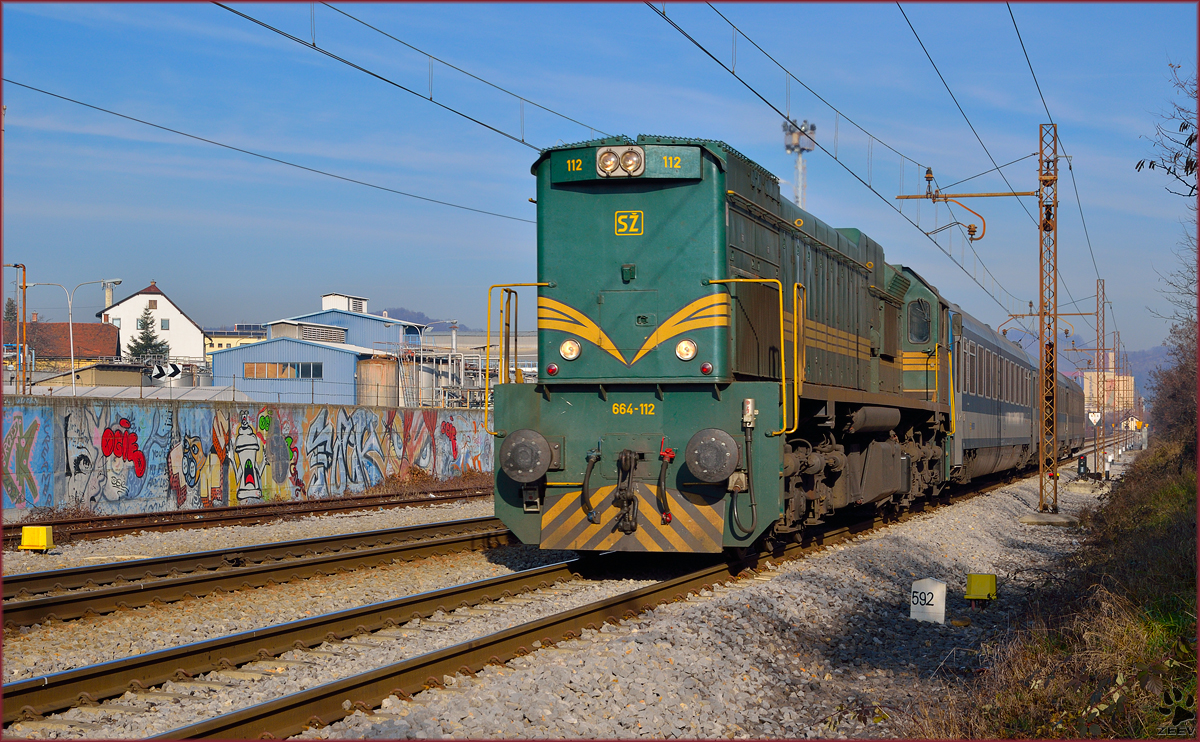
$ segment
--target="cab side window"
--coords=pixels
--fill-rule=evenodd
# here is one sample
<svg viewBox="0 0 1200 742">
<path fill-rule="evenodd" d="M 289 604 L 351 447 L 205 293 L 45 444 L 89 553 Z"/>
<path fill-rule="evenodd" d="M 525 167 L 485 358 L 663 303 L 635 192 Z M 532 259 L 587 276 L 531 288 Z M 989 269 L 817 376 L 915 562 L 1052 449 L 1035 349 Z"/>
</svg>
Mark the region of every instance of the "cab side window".
<svg viewBox="0 0 1200 742">
<path fill-rule="evenodd" d="M 917 299 L 908 304 L 908 331 L 910 344 L 924 344 L 929 342 L 931 330 L 931 317 L 930 304 L 925 299 Z"/>
</svg>

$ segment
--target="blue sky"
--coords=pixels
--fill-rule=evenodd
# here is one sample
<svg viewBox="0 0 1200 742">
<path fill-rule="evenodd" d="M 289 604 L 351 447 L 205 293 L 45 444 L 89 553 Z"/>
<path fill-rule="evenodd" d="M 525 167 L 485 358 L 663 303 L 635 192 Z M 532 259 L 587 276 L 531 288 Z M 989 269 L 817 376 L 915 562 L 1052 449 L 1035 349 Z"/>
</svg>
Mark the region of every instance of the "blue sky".
<svg viewBox="0 0 1200 742">
<path fill-rule="evenodd" d="M 3 4 L 3 71 L 8 79 L 199 136 L 389 188 L 531 220 L 535 148 L 586 139 L 595 132 L 664 134 L 723 139 L 780 176 L 790 196 L 794 161 L 783 151 L 779 116 L 644 4 L 360 4 L 335 6 L 436 57 L 585 124 L 570 122 L 517 100 L 436 62 L 431 66 L 434 99 L 534 145 L 530 148 L 210 4 Z M 335 291 L 368 296 L 373 310 L 399 305 L 481 327 L 486 285 L 534 278 L 535 225 L 444 207 L 316 175 L 136 124 L 5 83 L 4 262 L 25 262 L 30 281 L 79 282 L 119 276 L 118 298 L 153 280 L 203 326 L 267 321 L 318 309 L 320 294 Z M 945 186 L 993 168 L 895 4 L 717 4 L 745 34 L 737 42 L 737 72 L 777 106 L 816 123 L 818 141 L 839 159 L 818 151 L 808 156 L 807 208 L 832 225 L 859 227 L 883 244 L 889 262 L 911 265 L 950 298 L 995 327 L 1006 314 L 919 230 L 890 208 L 896 194 L 920 190 L 918 164 L 930 166 Z M 1167 329 L 1149 310 L 1164 310 L 1157 273 L 1171 268 L 1187 210 L 1158 173 L 1135 173 L 1133 165 L 1151 152 L 1147 136 L 1172 97 L 1168 62 L 1195 69 L 1196 4 L 1018 4 L 1012 9 L 1074 173 L 1092 247 L 1127 349 L 1157 346 Z M 1048 120 L 1004 4 L 904 4 L 904 11 L 997 164 L 1036 152 L 1038 125 Z M 234 4 L 236 9 L 311 42 L 344 58 L 426 95 L 431 78 L 429 58 L 318 4 Z M 996 294 L 993 280 L 1021 301 L 1037 299 L 1037 232 L 1016 198 L 969 200 L 987 220 L 987 236 L 973 246 L 993 278 L 980 279 Z M 1061 183 L 1060 264 L 1068 292 L 1090 312 L 1096 279 L 1070 177 Z M 666 4 L 666 14 L 728 65 L 733 63 L 733 31 L 708 5 Z M 65 302 L 57 288 L 34 288 L 29 308 L 65 320 Z M 1036 189 L 1035 157 L 1005 169 L 1013 189 Z M 79 289 L 75 317 L 90 319 L 103 303 L 99 286 Z M 841 114 L 786 79 L 745 37 L 761 46 Z M 958 234 L 940 242 L 978 276 L 984 273 Z M 949 190 L 1004 191 L 1004 181 L 990 173 Z M 927 232 L 948 218 L 923 202 L 920 225 Z M 904 215 L 917 220 L 916 202 L 905 202 Z M 1072 318 L 1083 341 L 1093 333 Z M 876 195 L 845 169 L 872 183 Z"/>
</svg>

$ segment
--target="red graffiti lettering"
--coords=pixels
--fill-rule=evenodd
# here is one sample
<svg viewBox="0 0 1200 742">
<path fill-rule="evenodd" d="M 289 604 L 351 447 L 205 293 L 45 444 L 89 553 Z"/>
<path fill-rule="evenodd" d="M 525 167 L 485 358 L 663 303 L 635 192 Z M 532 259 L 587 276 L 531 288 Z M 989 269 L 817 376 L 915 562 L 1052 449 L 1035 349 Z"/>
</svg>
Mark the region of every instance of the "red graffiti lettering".
<svg viewBox="0 0 1200 742">
<path fill-rule="evenodd" d="M 110 456 L 130 462 L 134 465 L 134 473 L 139 478 L 143 477 L 147 465 L 144 453 L 137 448 L 138 434 L 130 430 L 110 429 L 103 431 L 101 444 L 102 454 L 106 457 Z M 128 429 L 130 425 L 129 421 L 123 418 L 119 422 L 120 427 Z"/>
<path fill-rule="evenodd" d="M 457 430 L 455 426 L 448 421 L 441 422 L 441 431 L 450 440 L 451 448 L 452 458 L 457 459 Z"/>
</svg>

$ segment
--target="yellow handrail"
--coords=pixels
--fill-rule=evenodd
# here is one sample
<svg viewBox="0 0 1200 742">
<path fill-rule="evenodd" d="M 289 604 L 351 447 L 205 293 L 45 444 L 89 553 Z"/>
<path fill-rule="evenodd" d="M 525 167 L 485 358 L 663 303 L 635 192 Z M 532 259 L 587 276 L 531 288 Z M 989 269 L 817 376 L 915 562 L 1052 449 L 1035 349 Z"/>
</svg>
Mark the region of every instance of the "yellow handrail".
<svg viewBox="0 0 1200 742">
<path fill-rule="evenodd" d="M 499 284 L 490 286 L 488 290 L 487 323 L 486 335 L 485 366 L 484 370 L 485 384 L 484 411 L 484 422 L 485 432 L 494 436 L 498 434 L 491 430 L 488 425 L 488 408 L 490 392 L 490 336 L 492 303 L 491 303 L 492 291 L 496 288 L 527 287 L 533 287 L 554 286 L 553 282 L 540 282 L 538 283 L 521 283 Z M 507 369 L 502 369 L 502 373 L 507 374 Z"/>
<path fill-rule="evenodd" d="M 955 419 L 956 415 L 954 400 L 955 389 L 954 384 L 954 359 L 953 344 L 948 350 L 948 395 L 950 402 L 951 413 L 950 430 L 950 436 L 955 435 L 956 429 L 956 423 Z"/>
<path fill-rule="evenodd" d="M 807 292 L 806 288 L 802 283 L 796 282 L 793 287 L 793 326 L 792 330 L 793 350 L 793 373 L 796 403 L 794 407 L 793 426 L 784 432 L 785 435 L 796 432 L 799 424 L 799 398 L 802 393 L 806 363 L 806 336 L 803 331 L 806 330 L 806 310 Z M 804 290 L 803 301 L 800 297 L 800 290 Z M 798 324 L 802 330 L 798 337 L 797 329 Z"/>
<path fill-rule="evenodd" d="M 781 417 L 781 430 L 769 433 L 770 436 L 777 436 L 785 433 L 787 422 L 787 398 L 786 385 L 787 381 L 785 355 L 784 357 L 785 341 L 783 318 L 784 303 L 781 280 L 775 279 L 768 279 L 762 278 L 752 279 L 743 278 L 733 279 L 705 280 L 704 285 L 712 285 L 734 283 L 774 283 L 779 291 L 779 344 L 781 368 L 781 376 L 780 380 L 782 404 Z"/>
</svg>

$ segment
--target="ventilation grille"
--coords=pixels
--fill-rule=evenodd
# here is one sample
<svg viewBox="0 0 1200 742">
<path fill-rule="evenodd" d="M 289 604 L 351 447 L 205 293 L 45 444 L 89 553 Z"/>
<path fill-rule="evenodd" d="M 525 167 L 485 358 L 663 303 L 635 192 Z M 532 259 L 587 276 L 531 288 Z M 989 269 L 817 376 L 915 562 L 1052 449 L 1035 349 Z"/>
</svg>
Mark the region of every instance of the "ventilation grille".
<svg viewBox="0 0 1200 742">
<path fill-rule="evenodd" d="M 761 378 L 778 379 L 780 375 L 780 366 L 778 292 L 772 284 L 733 284 L 735 348 L 734 371 L 739 374 Z"/>
<path fill-rule="evenodd" d="M 887 293 L 897 301 L 902 303 L 908 289 L 911 284 L 911 280 L 906 277 L 901 273 L 897 271 L 892 276 L 886 288 Z"/>
<path fill-rule="evenodd" d="M 307 325 L 301 325 L 301 339 L 305 340 L 322 342 L 345 343 L 346 331 L 344 328 L 323 327 Z"/>
</svg>

